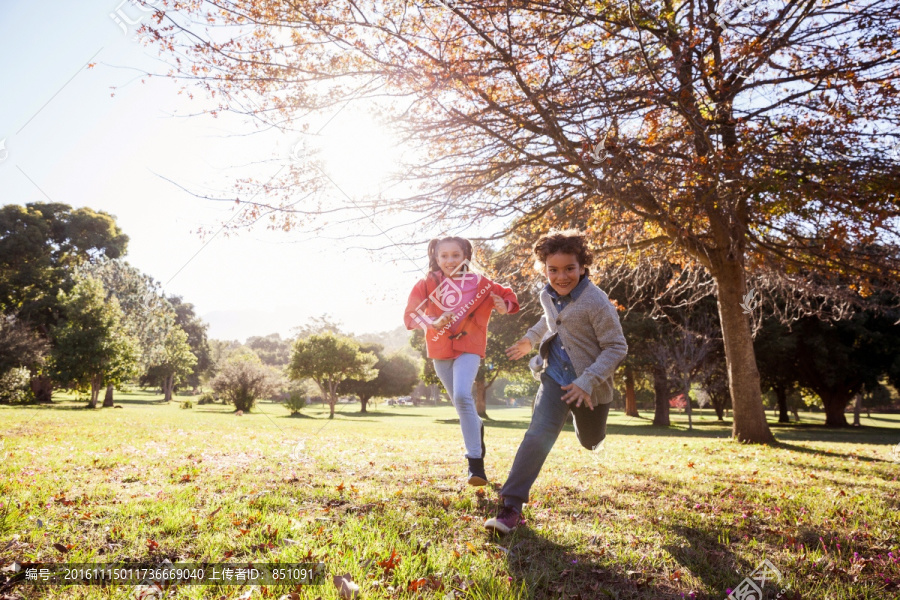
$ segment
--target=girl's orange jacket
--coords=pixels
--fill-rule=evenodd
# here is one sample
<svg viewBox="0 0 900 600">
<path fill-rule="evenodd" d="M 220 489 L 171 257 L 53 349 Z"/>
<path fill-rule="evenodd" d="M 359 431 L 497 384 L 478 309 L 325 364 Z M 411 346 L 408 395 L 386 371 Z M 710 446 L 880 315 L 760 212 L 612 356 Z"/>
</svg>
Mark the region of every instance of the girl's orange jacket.
<svg viewBox="0 0 900 600">
<path fill-rule="evenodd" d="M 519 306 L 515 293 L 509 288 L 496 283 L 480 275 L 477 284 L 478 291 L 470 307 L 458 307 L 451 311 L 461 316 L 462 322 L 456 334 L 452 334 L 449 325 L 441 330 L 435 330 L 429 323 L 439 318 L 445 311 L 439 303 L 442 297 L 446 297 L 447 286 L 453 286 L 452 280 L 445 277 L 441 271 L 432 271 L 414 286 L 409 298 L 404 317 L 407 329 L 425 328 L 427 356 L 432 359 L 453 359 L 464 353 L 478 354 L 483 360 L 485 356 L 487 330 L 494 304 L 490 294 L 496 294 L 506 301 L 509 315 L 518 312 Z"/>
</svg>

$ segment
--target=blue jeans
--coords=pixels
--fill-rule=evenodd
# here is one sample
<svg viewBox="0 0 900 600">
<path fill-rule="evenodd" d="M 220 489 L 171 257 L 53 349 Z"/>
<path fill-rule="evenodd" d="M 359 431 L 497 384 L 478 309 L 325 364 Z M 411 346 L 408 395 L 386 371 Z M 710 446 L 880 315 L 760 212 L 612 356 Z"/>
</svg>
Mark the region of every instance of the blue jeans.
<svg viewBox="0 0 900 600">
<path fill-rule="evenodd" d="M 480 356 L 476 354 L 464 353 L 455 359 L 445 360 L 434 359 L 434 366 L 437 374 L 451 398 L 460 420 L 460 424 L 466 449 L 466 458 L 483 458 L 481 438 L 482 421 L 476 410 L 472 389 L 480 364 Z"/>
<path fill-rule="evenodd" d="M 561 398 L 566 393 L 556 381 L 545 373 L 541 377 L 541 385 L 536 395 L 534 413 L 528 429 L 515 457 L 514 462 L 507 480 L 501 489 L 500 493 L 506 506 L 510 506 L 521 512 L 523 503 L 528 502 L 530 489 L 536 480 L 548 455 L 565 424 L 570 410 L 573 412 L 576 436 L 583 447 L 593 450 L 606 436 L 606 425 L 610 404 L 597 405 L 592 411 L 585 404 L 579 407 L 567 405 Z"/>
</svg>

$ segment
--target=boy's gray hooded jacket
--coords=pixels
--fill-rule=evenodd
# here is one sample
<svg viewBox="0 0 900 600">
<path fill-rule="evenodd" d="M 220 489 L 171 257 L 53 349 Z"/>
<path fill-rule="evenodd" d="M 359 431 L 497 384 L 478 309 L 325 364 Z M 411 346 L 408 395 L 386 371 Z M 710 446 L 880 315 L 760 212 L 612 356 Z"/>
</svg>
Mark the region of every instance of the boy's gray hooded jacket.
<svg viewBox="0 0 900 600">
<path fill-rule="evenodd" d="M 548 341 L 558 334 L 578 376 L 574 383 L 590 395 L 596 404 L 607 404 L 613 401 L 613 374 L 626 355 L 628 348 L 615 307 L 604 292 L 590 281 L 578 298 L 569 303 L 559 314 L 546 288 L 540 293 L 540 301 L 545 314 L 525 335 L 539 351 L 530 363 L 535 378 L 540 379 L 540 373 L 547 367 Z"/>
</svg>

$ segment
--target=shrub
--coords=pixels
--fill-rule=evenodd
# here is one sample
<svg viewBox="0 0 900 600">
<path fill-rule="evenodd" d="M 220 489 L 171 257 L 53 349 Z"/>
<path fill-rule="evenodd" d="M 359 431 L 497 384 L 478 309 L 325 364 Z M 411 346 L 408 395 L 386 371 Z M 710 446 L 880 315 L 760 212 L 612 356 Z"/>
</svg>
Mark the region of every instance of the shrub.
<svg viewBox="0 0 900 600">
<path fill-rule="evenodd" d="M 292 391 L 284 402 L 285 407 L 291 412 L 291 415 L 299 414 L 302 409 L 307 405 L 308 401 L 307 397 L 296 391 Z"/>
<path fill-rule="evenodd" d="M 198 400 L 198 405 L 210 404 L 215 403 L 216 399 L 213 393 L 207 392 L 202 394 Z"/>
<path fill-rule="evenodd" d="M 0 401 L 12 403 L 24 403 L 32 401 L 33 396 L 28 385 L 30 378 L 30 374 L 28 368 L 12 368 L 0 376 Z"/>
<path fill-rule="evenodd" d="M 238 411 L 249 412 L 256 400 L 274 394 L 281 385 L 281 379 L 277 371 L 272 368 L 262 364 L 260 360 L 254 353 L 239 353 L 229 357 L 211 384 L 214 391 L 222 396 L 227 401 L 233 404 Z"/>
<path fill-rule="evenodd" d="M 191 409 L 193 405 L 191 400 L 184 400 L 181 404 L 180 408 L 185 409 Z"/>
</svg>

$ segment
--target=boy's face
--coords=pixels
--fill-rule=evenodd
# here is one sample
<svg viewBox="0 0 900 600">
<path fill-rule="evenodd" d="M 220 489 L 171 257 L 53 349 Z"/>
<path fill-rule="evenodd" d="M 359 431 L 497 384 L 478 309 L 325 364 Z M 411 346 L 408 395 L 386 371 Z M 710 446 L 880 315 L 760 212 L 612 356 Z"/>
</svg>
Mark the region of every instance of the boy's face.
<svg viewBox="0 0 900 600">
<path fill-rule="evenodd" d="M 552 288 L 560 295 L 565 295 L 571 292 L 578 283 L 585 270 L 578 262 L 577 256 L 573 254 L 556 253 L 547 256 L 545 264 L 545 273 Z"/>
</svg>

